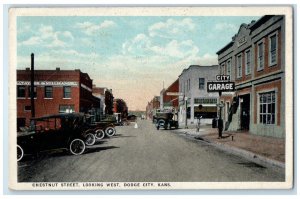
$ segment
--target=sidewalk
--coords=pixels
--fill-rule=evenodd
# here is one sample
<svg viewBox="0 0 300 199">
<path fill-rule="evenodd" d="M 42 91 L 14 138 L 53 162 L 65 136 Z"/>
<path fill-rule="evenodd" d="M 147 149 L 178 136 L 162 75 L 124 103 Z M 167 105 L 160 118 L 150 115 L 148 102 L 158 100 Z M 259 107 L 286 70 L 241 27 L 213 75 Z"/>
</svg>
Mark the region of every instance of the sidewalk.
<svg viewBox="0 0 300 199">
<path fill-rule="evenodd" d="M 247 132 L 239 131 L 232 131 L 228 132 L 226 131 L 222 133 L 223 138 L 221 139 L 218 138 L 218 129 L 214 129 L 209 126 L 201 126 L 199 132 L 196 132 L 196 128 L 191 126 L 189 129 L 178 129 L 178 131 L 194 138 L 200 140 L 207 142 L 213 145 L 222 150 L 239 155 L 257 162 L 262 163 L 266 163 L 281 167 L 284 167 L 285 161 L 285 139 L 279 138 L 260 136 L 251 134 Z"/>
</svg>

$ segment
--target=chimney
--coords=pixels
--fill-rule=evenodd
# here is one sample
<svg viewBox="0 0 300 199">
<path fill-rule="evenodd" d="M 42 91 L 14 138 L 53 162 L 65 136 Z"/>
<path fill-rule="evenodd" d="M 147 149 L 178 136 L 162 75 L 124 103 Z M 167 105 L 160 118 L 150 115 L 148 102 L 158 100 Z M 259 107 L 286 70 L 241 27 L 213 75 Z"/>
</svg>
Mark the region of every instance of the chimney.
<svg viewBox="0 0 300 199">
<path fill-rule="evenodd" d="M 56 67 L 56 71 L 60 71 L 60 67 Z"/>
</svg>

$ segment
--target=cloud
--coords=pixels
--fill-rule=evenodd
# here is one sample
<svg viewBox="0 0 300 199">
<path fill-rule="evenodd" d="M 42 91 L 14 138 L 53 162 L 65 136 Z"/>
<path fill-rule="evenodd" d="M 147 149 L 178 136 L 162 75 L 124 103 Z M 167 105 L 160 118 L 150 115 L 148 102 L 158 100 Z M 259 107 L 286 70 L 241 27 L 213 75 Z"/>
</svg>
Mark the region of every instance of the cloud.
<svg viewBox="0 0 300 199">
<path fill-rule="evenodd" d="M 234 31 L 237 31 L 239 27 L 240 26 L 234 25 L 236 24 L 226 23 L 219 23 L 217 24 L 216 24 L 214 28 L 216 28 L 214 29 L 219 31 L 231 29 Z"/>
<path fill-rule="evenodd" d="M 138 34 L 132 39 L 125 42 L 122 46 L 123 50 L 123 54 L 133 55 L 148 56 L 161 55 L 174 58 L 179 59 L 190 56 L 195 55 L 199 52 L 199 48 L 196 46 L 192 40 L 187 40 L 179 41 L 174 39 L 168 42 L 167 43 L 163 42 L 156 44 L 154 44 L 153 40 L 154 39 L 144 34 Z"/>
<path fill-rule="evenodd" d="M 90 36 L 99 32 L 99 31 L 114 27 L 117 25 L 114 21 L 108 20 L 106 20 L 99 24 L 95 24 L 88 21 L 87 22 L 79 23 L 78 23 L 74 26 L 80 29 L 86 34 Z"/>
<path fill-rule="evenodd" d="M 158 36 L 159 37 L 168 38 L 176 36 L 183 36 L 181 35 L 188 36 L 189 31 L 194 31 L 195 29 L 195 25 L 192 19 L 188 18 L 186 18 L 181 20 L 169 19 L 165 22 L 159 22 L 152 25 L 148 28 L 149 34 L 152 37 Z"/>
<path fill-rule="evenodd" d="M 32 46 L 37 45 L 49 48 L 65 47 L 67 46 L 69 42 L 74 40 L 74 38 L 71 32 L 67 31 L 54 31 L 53 27 L 48 25 L 48 26 L 41 24 L 38 30 L 38 31 L 35 32 L 34 36 L 33 36 L 28 39 L 24 41 L 19 42 L 18 46 Z"/>
<path fill-rule="evenodd" d="M 19 45 L 23 45 L 27 46 L 38 45 L 42 43 L 43 41 L 40 37 L 34 36 L 32 37 L 31 37 L 28 39 L 19 43 Z"/>
</svg>

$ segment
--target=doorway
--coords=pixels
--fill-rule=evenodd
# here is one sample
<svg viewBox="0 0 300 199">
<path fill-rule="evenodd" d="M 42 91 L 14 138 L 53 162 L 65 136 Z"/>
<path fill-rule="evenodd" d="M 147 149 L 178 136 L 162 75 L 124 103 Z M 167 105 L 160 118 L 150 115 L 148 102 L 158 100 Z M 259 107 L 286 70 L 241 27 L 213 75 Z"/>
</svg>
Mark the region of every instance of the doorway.
<svg viewBox="0 0 300 199">
<path fill-rule="evenodd" d="M 243 130 L 249 130 L 250 116 L 250 94 L 246 94 L 241 96 L 240 95 L 241 105 L 241 115 L 240 119 L 241 121 L 240 125 L 241 123 L 240 129 Z"/>
</svg>

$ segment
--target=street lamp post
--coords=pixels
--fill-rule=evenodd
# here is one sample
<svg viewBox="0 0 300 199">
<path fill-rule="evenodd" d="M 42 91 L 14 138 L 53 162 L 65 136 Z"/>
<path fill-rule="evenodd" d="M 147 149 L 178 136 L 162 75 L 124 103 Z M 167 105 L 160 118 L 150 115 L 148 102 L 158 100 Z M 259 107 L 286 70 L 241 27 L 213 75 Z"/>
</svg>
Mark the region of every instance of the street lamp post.
<svg viewBox="0 0 300 199">
<path fill-rule="evenodd" d="M 223 103 L 222 105 L 220 101 L 219 106 L 219 113 L 218 126 L 219 138 L 222 138 L 223 124 L 222 113 Z M 223 92 L 219 91 L 219 98 L 221 97 L 222 93 Z"/>
</svg>

